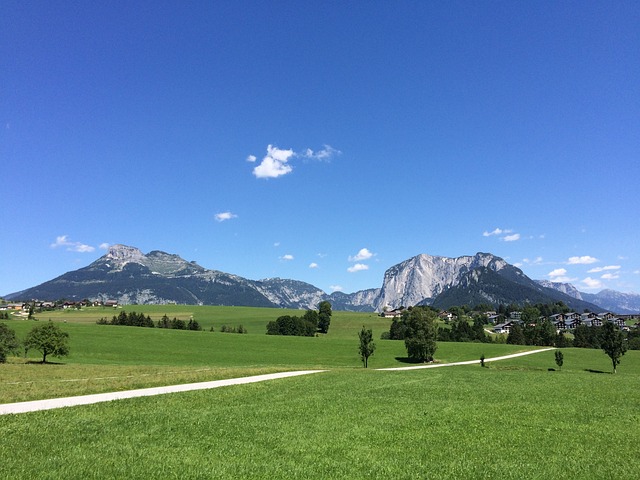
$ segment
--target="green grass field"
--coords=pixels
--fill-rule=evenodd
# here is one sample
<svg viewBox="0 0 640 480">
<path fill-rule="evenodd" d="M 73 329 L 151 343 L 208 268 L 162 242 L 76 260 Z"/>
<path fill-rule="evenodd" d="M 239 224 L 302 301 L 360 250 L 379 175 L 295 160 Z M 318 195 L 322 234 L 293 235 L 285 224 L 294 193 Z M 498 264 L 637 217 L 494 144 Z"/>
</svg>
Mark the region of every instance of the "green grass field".
<svg viewBox="0 0 640 480">
<path fill-rule="evenodd" d="M 563 370 L 556 372 L 553 351 L 489 364 L 489 368 L 470 366 L 398 372 L 380 372 L 374 368 L 405 365 L 397 359 L 405 356 L 403 342 L 375 340 L 378 348 L 365 371 L 357 355 L 357 333 L 363 324 L 373 329 L 377 339 L 390 322 L 370 314 L 335 312 L 328 335 L 312 338 L 275 337 L 264 335 L 266 323 L 281 314 L 283 310 L 174 306 L 137 308 L 153 316 L 194 316 L 204 327 L 242 324 L 250 331 L 248 335 L 163 330 L 97 325 L 93 313 L 79 312 L 51 315 L 71 336 L 71 355 L 52 365 L 29 364 L 19 357 L 0 367 L 0 403 L 39 398 L 225 378 L 293 369 L 322 368 L 328 373 L 211 390 L 133 399 L 94 405 L 0 417 L 0 477 L 9 478 L 533 478 L 639 478 L 633 460 L 640 440 L 639 351 L 627 352 L 616 375 L 612 375 L 609 359 L 599 350 L 565 349 Z M 506 345 L 440 343 L 435 359 L 442 362 L 487 358 L 527 349 Z M 7 322 L 22 338 L 33 322 L 12 320 Z"/>
</svg>

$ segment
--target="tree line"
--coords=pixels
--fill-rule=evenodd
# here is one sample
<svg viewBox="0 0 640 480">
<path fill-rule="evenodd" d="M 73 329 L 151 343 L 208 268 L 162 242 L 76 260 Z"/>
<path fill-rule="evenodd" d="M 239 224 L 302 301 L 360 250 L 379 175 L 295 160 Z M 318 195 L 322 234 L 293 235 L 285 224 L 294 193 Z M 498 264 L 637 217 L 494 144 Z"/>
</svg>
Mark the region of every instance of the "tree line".
<svg viewBox="0 0 640 480">
<path fill-rule="evenodd" d="M 314 310 L 307 310 L 302 317 L 287 315 L 280 316 L 275 320 L 268 323 L 266 329 L 268 335 L 303 336 L 314 336 L 318 333 L 327 334 L 330 325 L 332 313 L 331 303 L 327 301 L 322 301 L 318 307 L 318 311 Z"/>
<path fill-rule="evenodd" d="M 166 314 L 155 324 L 148 314 L 146 317 L 144 314 L 133 311 L 128 313 L 122 310 L 117 316 L 114 315 L 110 321 L 103 317 L 96 322 L 101 325 L 110 325 L 131 326 L 153 328 L 155 327 L 160 328 L 184 330 L 190 330 L 201 331 L 202 327 L 192 318 L 187 322 L 181 319 L 174 318 L 170 320 Z"/>
</svg>

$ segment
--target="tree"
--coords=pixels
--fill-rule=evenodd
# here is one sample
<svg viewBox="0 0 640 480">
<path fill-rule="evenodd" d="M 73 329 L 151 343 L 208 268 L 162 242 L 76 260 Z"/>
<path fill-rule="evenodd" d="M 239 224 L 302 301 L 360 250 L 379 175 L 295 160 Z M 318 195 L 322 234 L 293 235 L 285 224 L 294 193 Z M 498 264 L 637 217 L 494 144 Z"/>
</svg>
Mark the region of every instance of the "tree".
<svg viewBox="0 0 640 480">
<path fill-rule="evenodd" d="M 319 303 L 318 318 L 318 330 L 322 333 L 327 333 L 329 328 L 332 312 L 331 303 L 327 301 L 323 301 Z"/>
<path fill-rule="evenodd" d="M 403 312 L 403 320 L 406 324 L 407 328 L 405 336 L 405 345 L 409 359 L 420 362 L 432 361 L 437 347 L 436 341 L 437 337 L 437 329 L 435 319 L 436 315 L 432 310 L 419 307 L 415 307 L 410 311 Z"/>
<path fill-rule="evenodd" d="M 555 362 L 557 366 L 561 369 L 563 365 L 563 354 L 561 350 L 556 350 L 555 353 Z"/>
<path fill-rule="evenodd" d="M 19 343 L 16 336 L 14 331 L 5 324 L 0 322 L 0 363 L 6 363 L 6 358 L 9 353 L 16 353 L 19 346 Z"/>
<path fill-rule="evenodd" d="M 368 359 L 374 352 L 376 347 L 373 341 L 373 335 L 371 329 L 366 330 L 364 325 L 359 333 L 359 341 L 360 339 L 359 351 L 361 358 L 364 364 L 364 368 L 368 368 Z"/>
<path fill-rule="evenodd" d="M 601 330 L 601 347 L 605 353 L 609 356 L 612 362 L 613 372 L 615 375 L 617 365 L 620 364 L 621 357 L 626 353 L 627 349 L 626 339 L 623 332 L 615 325 L 610 322 L 605 322 Z"/>
<path fill-rule="evenodd" d="M 524 334 L 522 326 L 518 324 L 513 324 L 510 330 L 506 340 L 507 344 L 524 345 L 526 344 L 526 340 Z"/>
<path fill-rule="evenodd" d="M 24 343 L 26 351 L 33 348 L 40 351 L 43 354 L 42 363 L 45 363 L 47 355 L 58 357 L 69 355 L 69 344 L 68 346 L 69 333 L 62 331 L 54 322 L 49 322 L 36 326 L 28 333 Z"/>
</svg>

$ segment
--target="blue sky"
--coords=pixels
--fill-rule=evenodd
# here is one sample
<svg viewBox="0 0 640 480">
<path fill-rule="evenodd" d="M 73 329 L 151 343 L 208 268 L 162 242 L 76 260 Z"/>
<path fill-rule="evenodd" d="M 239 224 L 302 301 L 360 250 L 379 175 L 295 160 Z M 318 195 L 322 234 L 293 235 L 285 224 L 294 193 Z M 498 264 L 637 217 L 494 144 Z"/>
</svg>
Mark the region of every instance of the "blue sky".
<svg viewBox="0 0 640 480">
<path fill-rule="evenodd" d="M 202 266 L 256 279 L 274 277 L 301 279 L 328 292 L 380 287 L 386 268 L 421 253 L 454 257 L 489 251 L 522 268 L 531 278 L 569 281 L 587 293 L 605 288 L 640 293 L 640 191 L 640 5 L 636 2 L 226 2 L 5 2 L 0 5 L 0 158 L 4 176 L 1 210 L 4 226 L 0 241 L 0 295 L 24 289 L 87 265 L 105 253 L 105 246 L 118 243 L 177 254 Z"/>
</svg>

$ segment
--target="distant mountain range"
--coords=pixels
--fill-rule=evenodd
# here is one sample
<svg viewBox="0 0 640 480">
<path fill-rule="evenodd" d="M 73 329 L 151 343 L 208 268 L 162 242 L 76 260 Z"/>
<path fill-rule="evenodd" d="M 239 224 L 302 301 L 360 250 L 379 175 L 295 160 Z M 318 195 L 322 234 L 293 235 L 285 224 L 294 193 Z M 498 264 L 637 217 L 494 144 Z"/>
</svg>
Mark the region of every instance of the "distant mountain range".
<svg viewBox="0 0 640 480">
<path fill-rule="evenodd" d="M 609 310 L 618 313 L 640 312 L 640 295 L 625 294 L 608 290 L 594 295 L 578 292 L 572 285 L 532 280 L 519 269 L 496 256 L 487 253 L 451 258 L 422 254 L 395 265 L 385 272 L 382 287 L 350 293 L 336 292 L 329 295 L 313 285 L 295 280 L 275 278 L 260 280 L 251 280 L 235 275 L 205 268 L 194 262 L 188 262 L 178 256 L 159 251 L 143 254 L 138 248 L 114 244 L 106 254 L 86 267 L 69 272 L 35 287 L 4 296 L 8 300 L 56 300 L 64 298 L 71 300 L 116 300 L 121 304 L 168 304 L 237 305 L 304 309 L 315 308 L 323 300 L 329 300 L 335 310 L 367 311 L 380 311 L 385 308 L 426 304 L 445 309 L 453 305 L 546 303 L 561 301 L 577 311 L 588 309 L 594 311 Z"/>
</svg>

